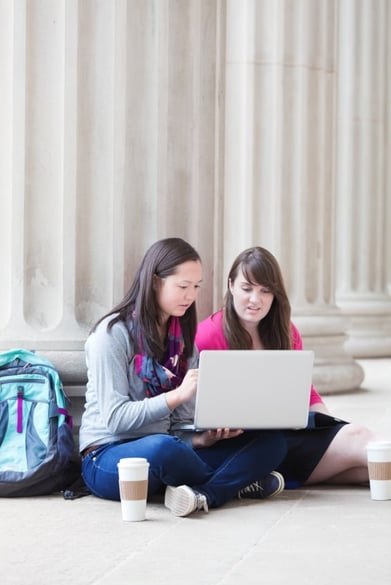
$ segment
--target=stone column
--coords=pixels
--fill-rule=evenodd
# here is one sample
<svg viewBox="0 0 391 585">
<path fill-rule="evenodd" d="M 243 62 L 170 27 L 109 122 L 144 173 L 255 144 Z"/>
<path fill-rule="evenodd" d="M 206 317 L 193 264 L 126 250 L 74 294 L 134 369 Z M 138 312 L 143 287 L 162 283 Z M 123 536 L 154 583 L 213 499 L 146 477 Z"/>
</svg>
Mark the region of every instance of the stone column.
<svg viewBox="0 0 391 585">
<path fill-rule="evenodd" d="M 391 219 L 390 146 L 390 83 L 391 43 L 390 39 L 391 21 L 391 4 L 386 0 L 379 0 L 375 2 L 344 0 L 339 3 L 338 84 L 337 148 L 338 154 L 336 171 L 337 199 L 337 262 L 336 297 L 344 315 L 350 317 L 346 347 L 355 357 L 378 357 L 391 355 L 391 302 L 390 289 L 391 241 L 389 228 Z"/>
<path fill-rule="evenodd" d="M 334 223 L 335 201 L 334 178 L 335 143 L 335 102 L 336 72 L 335 51 L 337 14 L 335 2 L 319 0 L 295 2 L 241 1 L 227 1 L 225 154 L 224 249 L 225 274 L 235 255 L 245 247 L 258 244 L 266 247 L 276 255 L 282 266 L 293 307 L 293 319 L 301 331 L 306 347 L 316 351 L 314 382 L 320 392 L 335 392 L 358 387 L 363 378 L 362 368 L 344 351 L 347 322 L 336 305 L 334 291 L 335 264 L 334 257 Z"/>
<path fill-rule="evenodd" d="M 179 236 L 189 240 L 199 251 L 204 260 L 206 286 L 199 303 L 205 314 L 210 308 L 213 267 L 215 163 L 219 151 L 215 141 L 216 107 L 218 99 L 216 54 L 217 2 L 194 2 L 120 0 L 101 2 L 70 0 L 54 2 L 21 1 L 0 3 L 1 156 L 0 255 L 2 270 L 0 294 L 0 349 L 20 346 L 46 353 L 60 368 L 66 383 L 81 384 L 85 379 L 83 347 L 91 325 L 122 297 L 146 248 L 160 237 Z"/>
<path fill-rule="evenodd" d="M 47 353 L 59 365 L 67 385 L 84 384 L 85 376 L 83 346 L 91 324 L 122 296 L 146 247 L 158 238 L 178 234 L 195 244 L 204 260 L 204 285 L 198 309 L 201 317 L 220 304 L 228 266 L 243 247 L 258 243 L 271 249 L 281 262 L 293 303 L 294 319 L 303 333 L 305 345 L 316 349 L 315 383 L 322 392 L 356 387 L 361 379 L 361 370 L 343 349 L 350 316 L 342 314 L 335 303 L 335 212 L 341 200 L 335 201 L 335 115 L 337 2 L 320 0 L 273 2 L 266 0 L 212 0 L 196 2 L 120 0 L 95 3 L 91 0 L 36 1 L 0 2 L 0 263 L 2 270 L 0 293 L 0 350 L 19 345 Z M 383 229 L 385 272 L 390 283 L 390 235 Z M 389 223 L 390 205 L 384 200 L 384 220 Z M 371 61 L 379 63 L 379 52 L 371 51 Z M 384 282 L 377 286 L 384 303 Z M 390 170 L 384 179 L 389 194 Z M 390 121 L 387 117 L 386 137 L 390 136 Z M 381 1 L 369 5 L 386 6 Z"/>
<path fill-rule="evenodd" d="M 0 298 L 0 350 L 18 346 L 33 349 L 52 360 L 59 369 L 67 391 L 72 398 L 77 428 L 83 405 L 86 375 L 83 347 L 91 325 L 122 297 L 146 248 L 160 237 L 179 236 L 191 241 L 204 259 L 205 287 L 199 305 L 205 315 L 211 308 L 214 260 L 215 188 L 219 143 L 215 141 L 218 94 L 216 52 L 218 18 L 216 1 L 194 2 L 121 0 L 97 2 L 90 0 L 65 0 L 53 2 L 8 1 L 0 2 L 0 193 L 0 255 L 1 275 Z"/>
<path fill-rule="evenodd" d="M 78 62 L 78 53 L 82 48 L 83 36 L 78 33 L 83 23 L 83 6 L 71 1 L 50 3 L 38 2 L 3 3 L 2 31 L 8 40 L 3 65 L 10 74 L 5 85 L 8 97 L 4 114 L 9 122 L 6 136 L 1 137 L 3 148 L 12 145 L 6 177 L 7 188 L 2 195 L 2 220 L 9 227 L 1 232 L 1 254 L 7 257 L 2 274 L 2 288 L 1 347 L 25 347 L 45 353 L 56 362 L 66 383 L 81 383 L 85 377 L 83 347 L 90 323 L 91 308 L 99 297 L 100 307 L 111 302 L 113 285 L 105 268 L 111 271 L 111 265 L 104 261 L 110 259 L 110 208 L 106 202 L 114 195 L 112 165 L 103 168 L 102 161 L 110 160 L 110 154 L 113 150 L 113 116 L 116 112 L 108 89 L 114 77 L 114 12 L 108 8 L 96 12 L 89 20 L 89 27 L 100 26 L 101 40 L 96 45 L 95 66 L 85 70 Z M 89 165 L 89 138 L 92 129 L 105 137 L 96 141 L 99 146 L 94 168 Z M 81 88 L 82 82 L 94 97 L 84 109 Z M 99 124 L 89 124 L 97 109 L 99 103 Z M 94 264 L 96 268 L 91 288 L 89 277 Z"/>
</svg>

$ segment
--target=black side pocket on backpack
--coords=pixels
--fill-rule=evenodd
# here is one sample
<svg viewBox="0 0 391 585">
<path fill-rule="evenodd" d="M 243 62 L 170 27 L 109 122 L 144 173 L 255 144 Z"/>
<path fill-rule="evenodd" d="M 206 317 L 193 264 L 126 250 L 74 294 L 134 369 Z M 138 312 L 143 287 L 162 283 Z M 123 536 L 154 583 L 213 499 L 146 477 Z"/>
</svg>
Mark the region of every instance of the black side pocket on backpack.
<svg viewBox="0 0 391 585">
<path fill-rule="evenodd" d="M 3 442 L 8 427 L 9 419 L 9 414 L 8 403 L 7 401 L 3 401 L 1 402 L 0 403 L 0 447 Z"/>
</svg>

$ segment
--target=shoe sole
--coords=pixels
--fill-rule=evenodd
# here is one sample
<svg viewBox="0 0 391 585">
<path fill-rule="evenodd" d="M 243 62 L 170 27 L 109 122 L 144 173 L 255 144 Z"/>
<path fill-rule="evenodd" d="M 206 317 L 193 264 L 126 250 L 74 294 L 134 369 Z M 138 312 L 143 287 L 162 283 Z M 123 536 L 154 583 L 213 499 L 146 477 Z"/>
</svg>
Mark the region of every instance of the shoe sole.
<svg viewBox="0 0 391 585">
<path fill-rule="evenodd" d="M 192 491 L 186 486 L 181 486 L 177 487 L 167 486 L 165 493 L 164 504 L 174 515 L 182 517 L 186 516 L 190 514 L 194 511 L 194 500 Z"/>
<path fill-rule="evenodd" d="M 269 473 L 279 480 L 279 487 L 272 493 L 267 496 L 268 497 L 272 497 L 276 496 L 281 493 L 284 490 L 285 486 L 285 482 L 283 477 L 279 472 L 273 471 Z"/>
</svg>

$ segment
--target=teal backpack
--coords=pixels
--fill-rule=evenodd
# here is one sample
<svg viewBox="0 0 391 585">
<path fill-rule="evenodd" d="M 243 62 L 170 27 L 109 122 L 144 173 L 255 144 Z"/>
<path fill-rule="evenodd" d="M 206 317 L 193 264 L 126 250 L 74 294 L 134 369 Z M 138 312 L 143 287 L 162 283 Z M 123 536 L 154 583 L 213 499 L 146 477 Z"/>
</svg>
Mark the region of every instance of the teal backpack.
<svg viewBox="0 0 391 585">
<path fill-rule="evenodd" d="M 65 489 L 74 479 L 75 470 L 71 460 L 74 453 L 74 441 L 72 431 L 72 420 L 69 410 L 70 403 L 64 392 L 59 373 L 51 362 L 45 358 L 25 349 L 13 349 L 0 354 L 0 497 L 45 495 Z"/>
</svg>

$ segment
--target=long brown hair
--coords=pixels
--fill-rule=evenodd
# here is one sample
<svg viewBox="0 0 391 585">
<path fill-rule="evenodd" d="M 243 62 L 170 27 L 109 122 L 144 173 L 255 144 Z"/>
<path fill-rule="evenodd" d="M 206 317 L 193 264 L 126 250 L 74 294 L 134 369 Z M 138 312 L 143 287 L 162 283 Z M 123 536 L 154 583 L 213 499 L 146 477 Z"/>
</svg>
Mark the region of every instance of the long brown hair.
<svg viewBox="0 0 391 585">
<path fill-rule="evenodd" d="M 248 282 L 267 287 L 274 296 L 273 302 L 268 313 L 258 324 L 258 332 L 262 343 L 265 349 L 291 349 L 292 345 L 290 324 L 291 314 L 291 308 L 280 268 L 276 258 L 266 249 L 258 246 L 246 249 L 235 259 L 229 272 L 227 283 L 227 289 L 224 301 L 224 333 L 230 349 L 252 349 L 251 337 L 241 324 L 234 307 L 233 297 L 229 286 L 242 272 Z"/>
<path fill-rule="evenodd" d="M 188 261 L 201 261 L 199 254 L 190 244 L 180 238 L 166 238 L 156 242 L 147 250 L 135 275 L 132 284 L 122 300 L 99 320 L 94 327 L 93 331 L 100 322 L 108 316 L 114 315 L 108 324 L 108 331 L 110 331 L 114 324 L 121 321 L 128 325 L 130 338 L 137 352 L 143 352 L 159 360 L 164 356 L 165 348 L 161 342 L 158 330 L 160 311 L 153 282 L 156 277 L 164 278 L 175 273 L 179 265 Z M 180 319 L 184 344 L 184 352 L 187 357 L 192 356 L 197 320 L 195 301 Z"/>
</svg>

